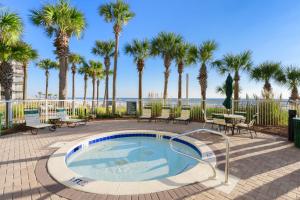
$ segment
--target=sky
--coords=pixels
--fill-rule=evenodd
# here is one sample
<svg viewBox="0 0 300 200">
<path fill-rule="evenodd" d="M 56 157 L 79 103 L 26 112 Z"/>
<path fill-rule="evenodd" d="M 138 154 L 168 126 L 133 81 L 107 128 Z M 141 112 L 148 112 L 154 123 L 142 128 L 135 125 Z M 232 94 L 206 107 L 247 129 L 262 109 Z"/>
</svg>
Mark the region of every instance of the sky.
<svg viewBox="0 0 300 200">
<path fill-rule="evenodd" d="M 120 38 L 120 54 L 117 74 L 117 97 L 137 97 L 138 89 L 138 74 L 132 58 L 124 54 L 124 45 L 134 39 L 154 38 L 160 31 L 174 32 L 182 35 L 186 41 L 199 45 L 205 40 L 212 39 L 216 41 L 219 47 L 215 54 L 215 59 L 220 59 L 226 53 L 238 53 L 245 50 L 252 50 L 254 66 L 268 60 L 281 62 L 284 66 L 291 65 L 300 66 L 300 0 L 294 0 L 183 0 L 127 0 L 132 10 L 136 15 L 124 28 Z M 84 56 L 87 60 L 91 59 L 103 61 L 102 58 L 92 55 L 91 50 L 97 40 L 104 40 L 113 39 L 112 24 L 106 23 L 98 13 L 99 6 L 111 1 L 105 0 L 70 0 L 72 4 L 84 13 L 88 25 L 81 39 L 72 38 L 70 42 L 70 51 Z M 40 59 L 48 58 L 55 59 L 53 43 L 53 38 L 49 38 L 41 27 L 34 26 L 29 19 L 30 9 L 38 9 L 47 2 L 55 2 L 55 0 L 0 0 L 1 5 L 12 11 L 17 13 L 22 17 L 25 28 L 23 40 L 31 44 L 39 53 Z M 163 91 L 164 76 L 163 60 L 159 57 L 150 57 L 146 62 L 143 78 L 143 96 L 147 97 L 150 92 L 161 95 Z M 39 91 L 44 91 L 45 85 L 44 72 L 36 67 L 36 62 L 31 62 L 29 69 L 28 84 L 30 97 L 34 97 Z M 241 75 L 241 98 L 255 94 L 260 95 L 264 83 L 252 81 L 244 71 Z M 200 64 L 185 67 L 184 74 L 189 74 L 189 97 L 200 98 L 200 88 L 197 78 Z M 220 85 L 225 81 L 226 77 L 219 75 L 215 69 L 209 68 L 207 98 L 218 98 L 222 96 L 216 92 L 216 87 Z M 173 61 L 170 75 L 168 92 L 170 97 L 177 97 L 178 76 L 175 64 Z M 49 93 L 58 94 L 58 71 L 50 71 Z M 271 82 L 276 97 L 282 94 L 283 98 L 288 98 L 290 93 L 287 87 Z M 82 75 L 76 75 L 76 97 L 83 97 L 83 79 Z M 71 73 L 69 70 L 68 83 L 68 95 L 71 96 Z M 92 96 L 92 89 L 91 80 L 89 80 L 88 95 Z M 103 97 L 104 81 L 101 81 L 100 94 Z M 185 97 L 185 79 L 183 89 L 183 97 Z"/>
</svg>

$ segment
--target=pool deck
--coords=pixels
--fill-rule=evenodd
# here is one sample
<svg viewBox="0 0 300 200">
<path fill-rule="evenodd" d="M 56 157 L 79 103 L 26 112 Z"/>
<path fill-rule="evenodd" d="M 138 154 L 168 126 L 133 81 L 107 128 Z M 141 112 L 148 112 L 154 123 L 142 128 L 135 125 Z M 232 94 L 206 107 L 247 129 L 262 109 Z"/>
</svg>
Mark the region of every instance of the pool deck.
<svg viewBox="0 0 300 200">
<path fill-rule="evenodd" d="M 13 134 L 0 137 L 0 200 L 9 199 L 76 199 L 80 200 L 91 199 L 121 200 L 125 199 L 138 200 L 144 200 L 195 199 L 241 199 L 239 200 L 250 199 L 266 200 L 275 199 L 300 199 L 300 149 L 295 148 L 293 144 L 288 142 L 283 138 L 259 133 L 255 139 L 250 139 L 248 134 L 231 136 L 231 152 L 230 173 L 240 179 L 236 187 L 230 194 L 226 194 L 215 189 L 206 187 L 200 183 L 193 184 L 179 188 L 163 192 L 140 195 L 124 196 L 102 195 L 89 194 L 68 188 L 56 182 L 48 175 L 46 167 L 47 160 L 51 153 L 58 149 L 52 145 L 62 142 L 66 142 L 93 135 L 102 132 L 137 129 L 166 131 L 180 133 L 196 129 L 203 126 L 199 123 L 192 123 L 188 125 L 158 122 L 160 123 L 137 122 L 134 120 L 124 121 L 110 120 L 108 121 L 92 122 L 85 126 L 70 128 L 64 127 L 55 132 L 50 132 L 47 130 L 40 131 L 38 135 L 31 135 L 30 132 Z M 224 169 L 224 155 L 225 147 L 223 142 L 218 137 L 211 137 L 208 134 L 196 134 L 191 137 L 198 139 L 206 140 L 208 136 L 209 138 L 206 143 L 214 150 L 217 157 L 217 165 L 219 169 Z"/>
</svg>

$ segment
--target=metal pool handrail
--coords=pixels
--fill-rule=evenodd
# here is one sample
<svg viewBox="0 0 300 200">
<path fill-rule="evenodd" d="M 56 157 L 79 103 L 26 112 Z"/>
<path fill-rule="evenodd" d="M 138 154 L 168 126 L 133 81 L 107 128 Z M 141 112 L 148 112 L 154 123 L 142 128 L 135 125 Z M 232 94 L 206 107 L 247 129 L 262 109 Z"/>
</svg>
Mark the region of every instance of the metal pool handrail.
<svg viewBox="0 0 300 200">
<path fill-rule="evenodd" d="M 229 183 L 228 182 L 229 170 L 229 148 L 230 150 L 229 138 L 224 134 L 223 133 L 208 129 L 199 129 L 191 131 L 171 137 L 169 141 L 170 147 L 173 151 L 180 154 L 185 156 L 196 160 L 200 162 L 208 164 L 212 169 L 213 173 L 212 179 L 216 177 L 216 170 L 212 165 L 210 162 L 202 160 L 184 153 L 176 150 L 175 148 L 174 150 L 173 144 L 172 142 L 176 139 L 190 134 L 202 132 L 205 132 L 220 136 L 224 138 L 226 143 L 226 155 L 225 174 L 225 184 Z"/>
</svg>

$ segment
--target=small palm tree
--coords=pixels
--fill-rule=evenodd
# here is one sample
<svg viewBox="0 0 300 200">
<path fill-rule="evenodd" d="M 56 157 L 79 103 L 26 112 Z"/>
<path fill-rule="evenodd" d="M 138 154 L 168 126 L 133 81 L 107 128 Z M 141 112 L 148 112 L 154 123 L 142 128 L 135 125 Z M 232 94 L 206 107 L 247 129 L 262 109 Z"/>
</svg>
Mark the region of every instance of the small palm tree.
<svg viewBox="0 0 300 200">
<path fill-rule="evenodd" d="M 201 90 L 202 104 L 202 109 L 206 110 L 206 97 L 207 83 L 208 75 L 207 70 L 207 66 L 210 65 L 214 58 L 214 54 L 218 47 L 217 43 L 216 42 L 212 40 L 207 40 L 209 41 L 205 41 L 198 47 L 192 47 L 190 50 L 190 58 L 192 63 L 200 62 L 200 68 L 198 78 Z"/>
<path fill-rule="evenodd" d="M 100 83 L 102 79 L 103 80 L 105 76 L 105 71 L 101 68 L 102 69 L 98 71 L 96 77 L 97 81 L 96 85 L 97 83 L 97 87 L 96 92 L 97 90 L 96 94 L 97 93 L 96 97 L 97 103 L 97 108 L 99 105 L 99 98 L 100 90 L 99 92 L 100 87 Z"/>
<path fill-rule="evenodd" d="M 240 88 L 239 90 L 240 72 L 243 71 L 250 71 L 253 64 L 251 59 L 252 55 L 251 51 L 245 51 L 237 55 L 229 54 L 228 54 L 223 57 L 223 59 L 215 61 L 213 64 L 217 67 L 218 71 L 223 75 L 227 73 L 233 72 L 234 74 L 234 100 L 239 100 L 239 96 Z"/>
<path fill-rule="evenodd" d="M 111 62 L 110 60 L 113 55 L 114 55 L 115 47 L 115 42 L 111 40 L 107 41 L 96 41 L 95 47 L 92 49 L 92 53 L 96 55 L 104 57 L 105 73 L 105 85 L 104 100 L 106 109 L 106 113 L 110 112 L 109 111 L 109 106 L 108 102 L 109 96 L 109 77 L 111 72 L 110 67 Z"/>
<path fill-rule="evenodd" d="M 24 48 L 19 41 L 21 35 L 23 30 L 23 25 L 21 19 L 17 14 L 8 12 L 1 12 L 0 15 L 0 83 L 3 89 L 4 96 L 7 101 L 11 100 L 12 96 L 13 71 L 13 67 L 11 63 L 13 61 L 21 61 L 21 56 L 24 51 Z M 8 127 L 8 120 L 6 120 L 7 124 Z"/>
<path fill-rule="evenodd" d="M 265 99 L 269 99 L 273 96 L 271 82 L 270 84 L 271 79 L 275 80 L 276 82 L 280 83 L 284 82 L 285 78 L 284 74 L 282 70 L 281 63 L 277 62 L 275 62 L 267 61 L 263 63 L 254 68 L 253 69 L 251 72 L 251 78 L 257 81 L 264 81 L 263 92 L 263 97 L 267 98 Z"/>
<path fill-rule="evenodd" d="M 96 99 L 97 93 L 96 89 L 97 87 L 97 76 L 98 74 L 103 72 L 103 67 L 101 62 L 97 62 L 92 60 L 90 60 L 88 64 L 89 66 L 89 71 L 88 73 L 89 75 L 92 79 L 92 101 L 92 109 L 94 112 Z"/>
<path fill-rule="evenodd" d="M 168 82 L 170 73 L 170 69 L 171 63 L 174 58 L 175 54 L 175 47 L 183 40 L 181 36 L 174 33 L 170 33 L 162 32 L 158 34 L 158 36 L 151 41 L 151 55 L 155 56 L 159 56 L 163 57 L 165 70 L 164 75 L 164 91 L 163 96 L 164 100 L 166 100 L 168 96 Z"/>
<path fill-rule="evenodd" d="M 291 94 L 290 99 L 294 101 L 295 101 L 300 98 L 299 97 L 298 87 L 300 84 L 300 71 L 299 67 L 293 66 L 289 66 L 284 70 L 285 78 L 285 83 L 289 88 L 291 90 Z"/>
<path fill-rule="evenodd" d="M 27 85 L 28 73 L 27 75 L 28 70 L 28 66 L 29 62 L 38 58 L 38 54 L 36 50 L 33 49 L 30 45 L 23 42 L 21 42 L 20 45 L 23 45 L 23 52 L 21 52 L 20 62 L 22 63 L 23 73 L 24 73 L 23 80 L 23 100 L 26 100 L 27 98 Z"/>
<path fill-rule="evenodd" d="M 216 92 L 222 95 L 226 95 L 226 82 L 224 82 L 221 86 L 217 86 L 216 88 Z M 241 90 L 241 88 L 239 87 L 240 92 Z M 233 84 L 233 89 L 234 87 L 234 82 Z"/>
<path fill-rule="evenodd" d="M 84 98 L 84 104 L 86 103 L 87 93 L 87 83 L 89 75 L 89 65 L 84 59 L 82 62 L 82 66 L 79 68 L 78 73 L 84 75 L 84 95 L 83 100 Z"/>
<path fill-rule="evenodd" d="M 116 87 L 117 69 L 118 55 L 119 37 L 124 25 L 125 25 L 136 15 L 130 10 L 130 6 L 126 3 L 121 0 L 118 0 L 114 3 L 108 3 L 101 6 L 100 5 L 99 11 L 99 15 L 104 17 L 105 22 L 113 23 L 113 29 L 115 36 L 114 66 L 113 73 L 114 71 L 113 78 L 113 89 L 112 102 L 113 100 L 112 109 L 112 113 L 115 114 L 116 106 Z"/>
<path fill-rule="evenodd" d="M 45 99 L 48 99 L 48 86 L 50 70 L 53 69 L 58 69 L 59 67 L 58 63 L 53 61 L 49 59 L 44 59 L 40 61 L 37 64 L 37 65 L 40 69 L 45 70 L 45 75 L 46 79 L 45 84 Z"/>
<path fill-rule="evenodd" d="M 59 99 L 63 100 L 67 99 L 67 80 L 69 48 L 69 42 L 71 37 L 74 36 L 80 37 L 82 33 L 86 26 L 85 18 L 82 12 L 71 6 L 67 0 L 58 0 L 56 4 L 45 4 L 41 9 L 35 10 L 31 10 L 31 14 L 30 18 L 34 25 L 40 26 L 44 28 L 46 32 L 49 37 L 54 37 L 54 45 L 56 49 L 55 51 L 58 56 L 59 60 L 60 69 L 59 74 Z"/>
<path fill-rule="evenodd" d="M 191 46 L 191 45 L 185 42 L 184 42 L 177 44 L 177 45 L 175 49 L 175 53 L 174 57 L 176 62 L 178 74 L 178 102 L 179 106 L 181 105 L 182 97 L 182 74 L 185 66 L 191 64 L 191 56 L 189 53 Z"/>
<path fill-rule="evenodd" d="M 72 77 L 72 99 L 74 102 L 75 98 L 75 76 L 77 67 L 76 65 L 82 64 L 83 59 L 80 55 L 72 53 L 72 54 L 69 55 L 69 61 L 71 65 Z"/>
<path fill-rule="evenodd" d="M 139 76 L 139 87 L 138 91 L 139 107 L 139 111 L 141 114 L 142 108 L 142 77 L 143 71 L 145 64 L 145 59 L 147 59 L 150 55 L 150 44 L 148 40 L 133 40 L 131 44 L 129 44 L 129 43 L 125 45 L 125 53 L 133 57 L 134 59 L 134 61 L 137 66 L 137 68 Z"/>
</svg>

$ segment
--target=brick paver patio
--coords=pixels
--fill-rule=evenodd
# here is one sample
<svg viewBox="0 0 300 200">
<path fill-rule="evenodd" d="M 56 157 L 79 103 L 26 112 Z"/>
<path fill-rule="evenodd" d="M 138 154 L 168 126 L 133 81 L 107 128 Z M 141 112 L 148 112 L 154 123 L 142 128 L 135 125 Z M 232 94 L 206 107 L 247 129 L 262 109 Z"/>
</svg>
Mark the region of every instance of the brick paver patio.
<svg viewBox="0 0 300 200">
<path fill-rule="evenodd" d="M 128 196 L 111 196 L 103 195 L 99 196 L 75 191 L 67 188 L 55 182 L 49 177 L 44 177 L 45 166 L 48 155 L 56 149 L 48 146 L 57 142 L 69 141 L 106 131 L 111 131 L 135 129 L 170 131 L 179 133 L 199 128 L 202 125 L 198 123 L 192 123 L 188 125 L 177 124 L 153 123 L 138 123 L 135 121 L 102 121 L 100 122 L 93 122 L 84 127 L 68 128 L 61 128 L 57 131 L 53 133 L 46 130 L 41 131 L 38 135 L 32 135 L 28 132 L 24 133 L 18 133 L 0 137 L 0 200 L 9 199 L 65 199 L 64 196 L 73 199 L 137 199 L 154 200 L 159 199 L 163 200 L 168 199 L 242 199 L 255 199 L 259 200 L 282 199 L 300 199 L 300 150 L 296 148 L 284 138 L 262 134 L 259 133 L 257 138 L 251 140 L 248 135 L 241 135 L 231 136 L 231 161 L 230 173 L 235 176 L 240 178 L 239 183 L 230 194 L 226 194 L 211 188 L 206 188 L 198 182 L 194 184 L 177 189 L 169 191 L 151 194 Z M 207 139 L 207 143 L 216 152 L 218 163 L 218 168 L 224 169 L 224 153 L 225 147 L 222 141 L 215 137 L 211 137 L 207 134 L 198 134 L 192 136 L 203 140 Z"/>
</svg>

